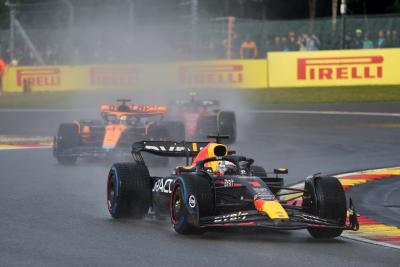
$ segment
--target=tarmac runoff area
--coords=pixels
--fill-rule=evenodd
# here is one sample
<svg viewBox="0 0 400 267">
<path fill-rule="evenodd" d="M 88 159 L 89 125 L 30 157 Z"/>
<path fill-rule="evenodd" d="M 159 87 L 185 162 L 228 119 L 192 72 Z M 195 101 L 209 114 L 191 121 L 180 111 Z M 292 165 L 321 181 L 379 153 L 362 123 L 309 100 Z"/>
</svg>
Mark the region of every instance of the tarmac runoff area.
<svg viewBox="0 0 400 267">
<path fill-rule="evenodd" d="M 361 180 L 366 182 L 350 188 L 346 191 L 352 198 L 360 216 L 361 228 L 357 233 L 349 232 L 343 237 L 330 241 L 322 241 L 311 239 L 306 231 L 211 231 L 201 236 L 187 237 L 174 234 L 169 222 L 139 221 L 126 220 L 118 221 L 110 219 L 105 207 L 104 193 L 106 174 L 111 163 L 99 164 L 80 162 L 74 167 L 59 166 L 52 157 L 50 149 L 28 149 L 29 145 L 19 146 L 14 143 L 3 147 L 0 153 L 0 166 L 2 173 L 0 180 L 0 213 L 2 217 L 0 224 L 0 265 L 86 265 L 187 266 L 228 266 L 259 265 L 294 266 L 398 266 L 400 255 L 397 242 L 399 218 L 396 206 L 398 199 L 398 169 L 391 169 L 394 173 L 381 179 L 363 179 L 380 173 L 351 173 L 347 175 L 363 175 L 357 179 L 343 178 L 344 186 L 357 185 Z M 399 118 L 395 116 L 321 114 L 265 112 L 257 113 L 244 112 L 238 115 L 239 139 L 233 148 L 240 153 L 255 158 L 257 164 L 270 169 L 283 166 L 289 168 L 288 184 L 298 181 L 313 173 L 343 173 L 347 170 L 364 169 L 374 169 L 384 166 L 400 166 Z M 80 113 L 76 111 L 56 112 L 0 112 L 1 135 L 49 136 L 54 135 L 60 122 L 76 119 Z M 279 110 L 314 111 L 327 111 L 400 113 L 400 108 L 390 105 L 379 107 L 375 105 L 355 105 L 333 107 L 319 107 L 311 106 L 279 107 Z M 154 175 L 161 175 L 170 172 L 170 168 L 149 170 Z M 268 110 L 277 110 L 276 105 Z M 44 148 L 49 148 L 49 144 L 43 144 Z M 389 247 L 381 243 L 394 245 Z"/>
</svg>

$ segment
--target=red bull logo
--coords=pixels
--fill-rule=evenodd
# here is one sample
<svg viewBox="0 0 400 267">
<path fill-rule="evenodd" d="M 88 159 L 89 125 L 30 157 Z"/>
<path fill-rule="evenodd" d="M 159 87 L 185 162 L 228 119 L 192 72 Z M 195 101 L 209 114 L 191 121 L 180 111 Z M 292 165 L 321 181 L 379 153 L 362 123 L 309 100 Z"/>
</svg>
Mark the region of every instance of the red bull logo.
<svg viewBox="0 0 400 267">
<path fill-rule="evenodd" d="M 16 72 L 17 86 L 19 87 L 25 84 L 29 84 L 29 86 L 36 87 L 44 87 L 42 86 L 55 87 L 60 86 L 61 82 L 61 72 L 60 68 L 53 67 L 39 68 L 28 68 L 18 69 Z"/>
<path fill-rule="evenodd" d="M 187 85 L 228 85 L 239 84 L 243 83 L 243 65 L 192 65 L 190 66 L 186 66 L 180 67 L 180 83 Z"/>
<path fill-rule="evenodd" d="M 363 79 L 383 79 L 383 67 L 384 57 L 379 55 L 375 56 L 360 56 L 338 57 L 305 58 L 299 58 L 297 61 L 297 80 L 340 80 Z"/>
<path fill-rule="evenodd" d="M 114 66 L 116 67 L 90 67 L 90 81 L 91 85 L 104 87 L 109 86 L 130 86 L 134 85 L 138 83 L 139 74 L 139 70 L 135 67 L 120 67 Z"/>
</svg>

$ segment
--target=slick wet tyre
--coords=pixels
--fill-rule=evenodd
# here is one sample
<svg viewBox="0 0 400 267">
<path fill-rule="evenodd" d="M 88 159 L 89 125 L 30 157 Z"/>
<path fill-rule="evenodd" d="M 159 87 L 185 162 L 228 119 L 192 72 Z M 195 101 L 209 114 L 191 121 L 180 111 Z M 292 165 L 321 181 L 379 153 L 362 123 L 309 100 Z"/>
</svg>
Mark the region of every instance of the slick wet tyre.
<svg viewBox="0 0 400 267">
<path fill-rule="evenodd" d="M 112 166 L 109 172 L 107 182 L 107 207 L 109 212 L 113 218 L 129 218 L 140 219 L 146 215 L 151 204 L 151 179 L 147 167 L 143 164 L 134 162 L 132 163 L 117 163 Z"/>
<path fill-rule="evenodd" d="M 170 217 L 175 231 L 180 234 L 197 234 L 201 233 L 200 222 L 201 217 L 209 216 L 213 213 L 214 203 L 214 197 L 209 183 L 206 177 L 195 175 L 183 175 L 176 179 L 173 185 L 170 200 Z"/>
<path fill-rule="evenodd" d="M 57 137 L 54 139 L 53 150 L 54 155 L 59 163 L 66 165 L 73 164 L 77 161 L 77 156 L 72 153 L 72 149 L 80 145 L 81 140 L 79 132 L 78 125 L 74 123 L 64 123 L 59 126 Z"/>
<path fill-rule="evenodd" d="M 303 200 L 303 207 L 310 213 L 317 216 L 334 221 L 339 225 L 345 226 L 347 209 L 345 193 L 342 186 L 337 178 L 333 177 L 317 177 L 306 181 L 305 186 L 305 197 Z M 323 239 L 329 239 L 339 237 L 344 229 L 338 228 L 307 227 L 308 231 L 314 238 Z"/>
</svg>

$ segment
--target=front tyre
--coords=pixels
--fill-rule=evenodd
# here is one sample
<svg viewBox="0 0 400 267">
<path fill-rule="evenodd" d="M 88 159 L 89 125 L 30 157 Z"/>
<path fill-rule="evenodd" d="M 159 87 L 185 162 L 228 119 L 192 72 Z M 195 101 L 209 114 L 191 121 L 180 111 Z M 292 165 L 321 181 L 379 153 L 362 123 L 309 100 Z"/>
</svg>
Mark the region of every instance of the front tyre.
<svg viewBox="0 0 400 267">
<path fill-rule="evenodd" d="M 194 175 L 186 175 L 178 178 L 174 183 L 170 199 L 170 217 L 175 231 L 180 234 L 195 234 L 200 233 L 200 217 L 209 216 L 213 213 L 214 200 L 212 191 L 209 183 L 205 176 Z"/>
<path fill-rule="evenodd" d="M 310 213 L 324 219 L 328 219 L 334 221 L 339 225 L 345 225 L 347 208 L 346 202 L 346 198 L 344 190 L 338 179 L 334 177 L 317 177 L 313 179 L 306 180 L 305 187 L 305 194 L 303 198 L 303 208 Z M 314 238 L 323 239 L 331 239 L 340 236 L 343 230 L 342 228 L 308 227 L 308 231 Z"/>
<path fill-rule="evenodd" d="M 81 141 L 79 130 L 79 126 L 74 123 L 64 123 L 59 126 L 56 138 L 54 138 L 53 147 L 53 153 L 59 163 L 65 165 L 69 165 L 74 164 L 77 160 L 77 156 L 73 153 L 73 149 L 79 146 Z"/>
<path fill-rule="evenodd" d="M 117 163 L 112 166 L 109 172 L 107 182 L 107 207 L 109 212 L 113 218 L 129 218 L 140 219 L 146 215 L 151 204 L 151 182 L 149 173 L 147 167 L 143 164 L 135 162 L 130 163 Z"/>
</svg>

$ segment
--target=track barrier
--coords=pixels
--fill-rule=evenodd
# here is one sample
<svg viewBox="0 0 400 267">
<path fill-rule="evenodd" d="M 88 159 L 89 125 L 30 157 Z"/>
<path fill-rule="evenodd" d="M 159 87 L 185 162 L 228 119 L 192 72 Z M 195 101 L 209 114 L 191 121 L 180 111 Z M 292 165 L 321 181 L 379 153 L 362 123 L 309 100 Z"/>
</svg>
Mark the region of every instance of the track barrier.
<svg viewBox="0 0 400 267">
<path fill-rule="evenodd" d="M 268 54 L 266 59 L 250 60 L 230 60 L 200 61 L 165 63 L 152 63 L 125 65 L 100 65 L 56 66 L 8 67 L 3 78 L 4 92 L 56 91 L 77 90 L 111 90 L 126 89 L 130 90 L 173 89 L 199 89 L 208 88 L 261 89 L 285 87 L 303 87 L 346 86 L 375 85 L 400 85 L 400 77 L 397 70 L 397 65 L 400 60 L 400 49 L 386 49 L 318 51 L 284 52 L 272 52 Z"/>
</svg>

